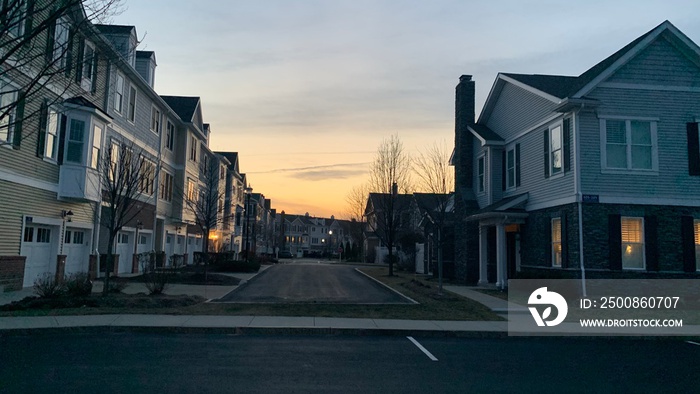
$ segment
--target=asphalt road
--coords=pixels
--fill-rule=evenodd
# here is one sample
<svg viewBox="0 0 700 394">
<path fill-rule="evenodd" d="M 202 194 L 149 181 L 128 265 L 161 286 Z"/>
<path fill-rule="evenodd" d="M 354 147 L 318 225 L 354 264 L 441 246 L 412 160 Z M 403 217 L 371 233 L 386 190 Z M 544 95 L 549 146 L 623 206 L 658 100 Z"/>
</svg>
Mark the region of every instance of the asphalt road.
<svg viewBox="0 0 700 394">
<path fill-rule="evenodd" d="M 190 393 L 310 393 L 486 393 L 495 392 L 532 393 L 591 392 L 630 393 L 697 392 L 697 377 L 700 346 L 677 340 L 550 338 L 459 339 L 453 338 L 415 338 L 438 361 L 434 361 L 406 337 L 289 337 L 122 333 L 87 334 L 83 333 L 0 337 L 0 393 Z"/>
<path fill-rule="evenodd" d="M 274 265 L 255 277 L 246 284 L 238 288 L 215 302 L 274 303 L 313 303 L 370 304 L 384 304 L 409 303 L 411 302 L 355 271 L 354 267 L 345 265 L 335 265 L 313 262 L 294 263 Z"/>
</svg>

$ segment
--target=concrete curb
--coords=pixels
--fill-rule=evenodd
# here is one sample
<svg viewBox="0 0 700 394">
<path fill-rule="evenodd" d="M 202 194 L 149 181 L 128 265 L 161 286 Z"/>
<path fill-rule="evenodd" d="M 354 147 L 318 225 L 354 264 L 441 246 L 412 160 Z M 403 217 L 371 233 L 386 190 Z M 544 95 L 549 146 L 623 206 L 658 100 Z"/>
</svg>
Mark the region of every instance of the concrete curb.
<svg viewBox="0 0 700 394">
<path fill-rule="evenodd" d="M 407 296 L 396 290 L 384 283 L 367 274 L 363 272 L 357 268 L 355 268 L 355 271 L 361 274 L 389 290 L 405 299 L 414 304 L 419 305 L 420 303 Z"/>
</svg>

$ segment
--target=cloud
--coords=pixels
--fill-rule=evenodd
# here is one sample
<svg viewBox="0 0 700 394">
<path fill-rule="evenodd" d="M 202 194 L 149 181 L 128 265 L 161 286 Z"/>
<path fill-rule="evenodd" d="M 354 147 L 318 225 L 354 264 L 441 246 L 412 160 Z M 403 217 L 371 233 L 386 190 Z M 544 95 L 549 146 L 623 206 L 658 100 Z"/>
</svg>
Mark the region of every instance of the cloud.
<svg viewBox="0 0 700 394">
<path fill-rule="evenodd" d="M 362 175 L 367 173 L 368 161 L 361 163 L 350 163 L 326 165 L 315 166 L 294 168 L 285 168 L 254 172 L 248 172 L 248 174 L 272 174 L 289 173 L 290 177 L 303 180 L 312 181 L 334 180 L 351 178 L 352 177 Z"/>
</svg>

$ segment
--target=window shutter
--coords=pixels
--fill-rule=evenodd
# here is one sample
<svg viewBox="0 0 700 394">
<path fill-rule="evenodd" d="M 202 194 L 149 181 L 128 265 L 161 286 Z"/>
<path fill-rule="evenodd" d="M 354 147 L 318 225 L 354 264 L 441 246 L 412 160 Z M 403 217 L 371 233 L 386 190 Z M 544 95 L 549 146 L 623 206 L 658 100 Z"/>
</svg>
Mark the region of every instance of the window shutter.
<svg viewBox="0 0 700 394">
<path fill-rule="evenodd" d="M 72 68 L 72 60 L 73 42 L 75 38 L 75 33 L 73 28 L 70 28 L 69 33 L 67 46 L 65 54 L 65 76 L 69 78 Z"/>
<path fill-rule="evenodd" d="M 53 19 L 49 24 L 47 30 L 47 37 L 45 55 L 45 61 L 48 66 L 53 60 L 53 54 L 55 43 L 55 33 L 57 20 Z"/>
<path fill-rule="evenodd" d="M 700 144 L 698 132 L 698 123 L 694 122 L 690 123 L 687 123 L 687 135 L 688 157 L 689 175 L 694 176 L 700 176 Z"/>
<path fill-rule="evenodd" d="M 24 29 L 26 40 L 26 44 L 29 45 L 32 41 L 33 18 L 34 14 L 35 4 L 35 0 L 28 0 L 27 4 Z"/>
<path fill-rule="evenodd" d="M 544 243 L 546 251 L 545 252 L 546 264 L 544 265 L 551 267 L 553 262 L 552 257 L 552 220 L 551 218 L 546 222 L 548 227 L 544 232 L 543 230 L 544 239 Z M 523 249 L 522 244 L 521 245 L 521 249 Z"/>
<path fill-rule="evenodd" d="M 544 177 L 547 178 L 549 177 L 549 129 L 545 129 L 544 132 L 544 145 L 543 143 L 544 149 Z"/>
<path fill-rule="evenodd" d="M 506 189 L 506 177 L 507 173 L 506 164 L 506 157 L 507 153 L 505 149 L 504 149 L 502 153 L 502 190 L 505 191 Z"/>
<path fill-rule="evenodd" d="M 93 59 L 93 64 L 90 65 L 93 69 L 91 92 L 94 94 L 97 90 L 98 71 L 99 61 L 99 55 L 97 51 L 95 51 Z"/>
<path fill-rule="evenodd" d="M 78 46 L 78 53 L 76 67 L 76 74 L 75 79 L 76 83 L 80 83 L 82 78 L 83 71 L 84 49 L 85 43 L 83 39 L 81 39 Z"/>
<path fill-rule="evenodd" d="M 694 218 L 690 216 L 681 216 L 681 222 L 683 267 L 683 272 L 692 272 L 696 271 L 695 242 Z"/>
<path fill-rule="evenodd" d="M 621 215 L 608 215 L 608 226 L 609 260 L 609 268 L 612 270 L 622 270 L 621 229 Z"/>
<path fill-rule="evenodd" d="M 48 110 L 48 106 L 46 100 L 44 100 L 41 105 L 39 113 L 39 128 L 37 133 L 38 137 L 37 139 L 36 156 L 39 157 L 43 157 L 45 149 L 46 130 L 47 124 Z"/>
<path fill-rule="evenodd" d="M 656 216 L 646 216 L 644 219 L 644 226 L 646 263 L 647 271 L 658 271 L 659 267 L 658 233 L 657 218 Z"/>
<path fill-rule="evenodd" d="M 66 138 L 67 120 L 67 116 L 61 114 L 61 119 L 59 129 L 58 162 L 59 164 L 63 164 L 64 150 L 65 142 Z"/>
<path fill-rule="evenodd" d="M 25 100 L 26 95 L 24 91 L 19 91 L 18 96 L 18 101 L 16 107 L 16 111 L 15 120 L 13 128 L 13 138 L 12 144 L 14 149 L 19 149 L 21 144 L 22 136 L 22 128 L 24 120 Z"/>
<path fill-rule="evenodd" d="M 571 145 L 572 135 L 571 118 L 566 118 L 563 122 L 563 158 L 564 172 L 568 172 L 571 171 Z"/>
<path fill-rule="evenodd" d="M 516 144 L 515 147 L 515 175 L 516 187 L 519 187 L 521 183 L 520 176 L 520 144 Z"/>
<path fill-rule="evenodd" d="M 569 250 L 568 245 L 568 237 L 567 216 L 563 211 L 560 218 L 561 220 L 561 234 L 562 256 L 562 268 L 568 268 L 569 258 L 568 254 Z"/>
</svg>

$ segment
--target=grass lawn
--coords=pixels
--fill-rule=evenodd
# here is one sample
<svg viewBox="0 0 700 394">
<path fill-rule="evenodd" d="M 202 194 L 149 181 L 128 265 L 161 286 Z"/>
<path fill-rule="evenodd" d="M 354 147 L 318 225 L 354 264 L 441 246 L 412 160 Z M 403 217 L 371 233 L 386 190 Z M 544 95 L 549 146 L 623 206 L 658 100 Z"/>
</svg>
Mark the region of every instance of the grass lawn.
<svg viewBox="0 0 700 394">
<path fill-rule="evenodd" d="M 14 311 L 6 311 L 0 306 L 0 316 L 84 315 L 95 314 L 164 314 L 187 315 L 237 315 L 260 316 L 300 316 L 432 320 L 452 320 L 493 321 L 504 320 L 484 306 L 474 301 L 444 291 L 442 295 L 438 295 L 437 284 L 416 277 L 412 274 L 399 273 L 389 278 L 387 268 L 368 267 L 361 270 L 419 303 L 402 305 L 354 305 L 320 304 L 232 304 L 204 303 L 201 298 L 183 296 L 111 295 L 103 302 L 92 302 L 97 296 L 91 296 L 85 305 L 65 305 L 73 307 L 61 308 L 56 305 L 47 305 L 43 308 Z"/>
</svg>

